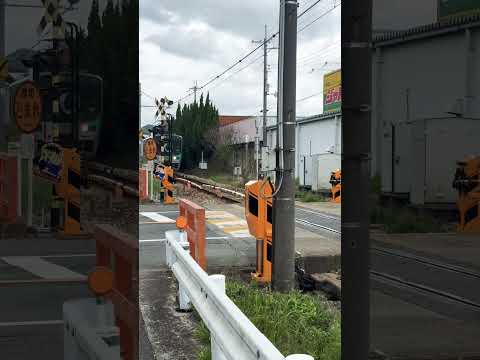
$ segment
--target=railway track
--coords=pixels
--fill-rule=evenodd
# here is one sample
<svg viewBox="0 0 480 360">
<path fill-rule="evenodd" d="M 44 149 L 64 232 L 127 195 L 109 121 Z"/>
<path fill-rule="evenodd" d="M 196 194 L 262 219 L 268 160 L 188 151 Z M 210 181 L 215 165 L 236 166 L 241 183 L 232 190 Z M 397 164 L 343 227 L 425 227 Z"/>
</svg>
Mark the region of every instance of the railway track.
<svg viewBox="0 0 480 360">
<path fill-rule="evenodd" d="M 443 314 L 462 318 L 465 320 L 480 319 L 480 272 L 474 269 L 448 263 L 441 260 L 433 259 L 403 251 L 376 246 L 371 246 L 372 266 L 370 272 L 372 281 L 384 289 L 388 289 L 398 297 Z"/>
<path fill-rule="evenodd" d="M 452 315 L 452 310 L 455 315 L 462 313 L 465 319 L 474 316 L 480 317 L 480 272 L 475 270 L 418 255 L 408 252 L 372 245 L 371 250 L 371 256 L 376 259 L 381 258 L 383 263 L 377 261 L 373 264 L 370 272 L 372 280 L 384 288 L 397 289 L 397 294 L 409 301 L 415 298 L 412 302 L 428 308 L 432 307 L 437 308 L 437 312 Z M 296 211 L 303 216 L 295 219 L 296 223 L 308 227 L 330 232 L 341 235 L 340 218 L 297 206 Z M 208 180 L 182 174 L 177 179 L 198 189 L 238 203 L 243 203 L 245 195 L 236 189 L 228 188 L 220 184 L 214 183 Z M 473 290 L 474 296 L 468 293 Z M 476 293 L 473 289 L 479 289 Z"/>
<path fill-rule="evenodd" d="M 111 166 L 94 162 L 86 162 L 83 164 L 86 175 L 86 179 L 88 183 L 92 184 L 92 183 L 109 189 L 115 191 L 121 191 L 126 195 L 132 197 L 139 197 L 138 184 L 138 173 L 135 171 L 111 167 Z"/>
<path fill-rule="evenodd" d="M 238 203 L 243 203 L 245 195 L 237 190 L 234 190 L 230 188 L 226 188 L 225 185 L 221 185 L 208 180 L 184 174 L 177 173 L 176 180 L 189 184 L 197 189 L 205 191 L 221 198 L 225 198 Z M 333 227 L 311 221 L 301 218 L 295 218 L 296 223 L 310 227 L 327 231 L 338 234 L 342 234 L 340 230 Z M 339 221 L 339 219 L 335 217 L 305 209 L 306 208 L 299 208 L 299 210 L 312 213 L 319 217 L 331 220 Z"/>
</svg>

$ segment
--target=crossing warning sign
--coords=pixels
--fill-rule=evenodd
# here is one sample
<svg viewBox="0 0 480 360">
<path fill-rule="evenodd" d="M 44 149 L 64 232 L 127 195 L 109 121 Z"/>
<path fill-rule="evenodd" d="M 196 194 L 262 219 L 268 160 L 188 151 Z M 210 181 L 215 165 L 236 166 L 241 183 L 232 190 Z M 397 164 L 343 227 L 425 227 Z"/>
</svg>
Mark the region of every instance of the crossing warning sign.
<svg viewBox="0 0 480 360">
<path fill-rule="evenodd" d="M 17 126 L 23 133 L 31 133 L 39 126 L 42 112 L 42 102 L 39 87 L 32 81 L 27 81 L 18 87 L 14 100 L 14 113 Z"/>
</svg>

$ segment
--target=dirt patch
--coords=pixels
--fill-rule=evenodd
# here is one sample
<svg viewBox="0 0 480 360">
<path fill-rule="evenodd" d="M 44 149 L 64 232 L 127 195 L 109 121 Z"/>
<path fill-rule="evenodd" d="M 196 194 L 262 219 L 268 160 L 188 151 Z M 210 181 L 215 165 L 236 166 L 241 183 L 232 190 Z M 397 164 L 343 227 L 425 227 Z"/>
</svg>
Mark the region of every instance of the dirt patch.
<svg viewBox="0 0 480 360">
<path fill-rule="evenodd" d="M 169 270 L 161 270 L 157 271 L 145 271 L 140 274 L 140 292 L 139 294 L 140 306 L 149 340 L 153 350 L 156 360 L 189 360 L 196 359 L 200 349 L 200 345 L 195 335 L 195 330 L 198 324 L 193 312 L 187 313 L 176 311 L 177 305 L 176 297 L 177 291 L 177 287 L 175 279 Z"/>
</svg>

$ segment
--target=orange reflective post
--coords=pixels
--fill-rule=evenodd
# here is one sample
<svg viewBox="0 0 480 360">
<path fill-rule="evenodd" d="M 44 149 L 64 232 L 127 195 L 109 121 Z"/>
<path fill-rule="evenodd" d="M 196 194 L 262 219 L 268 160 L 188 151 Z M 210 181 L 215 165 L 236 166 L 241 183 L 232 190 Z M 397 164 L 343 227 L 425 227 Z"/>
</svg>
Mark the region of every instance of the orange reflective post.
<svg viewBox="0 0 480 360">
<path fill-rule="evenodd" d="M 206 251 L 205 228 L 205 209 L 189 200 L 184 199 L 180 199 L 179 202 L 180 217 L 185 218 L 184 230 L 186 231 L 189 243 L 191 255 L 195 260 L 205 271 L 207 270 Z M 182 223 L 184 220 L 177 220 L 177 225 Z"/>
<path fill-rule="evenodd" d="M 109 225 L 97 225 L 95 233 L 96 247 L 97 248 L 96 259 L 97 267 L 111 269 L 113 272 L 113 288 L 106 295 L 111 300 L 114 305 L 117 324 L 120 330 L 120 342 L 122 358 L 126 360 L 134 360 L 138 359 L 138 323 L 139 319 L 138 306 L 138 240 Z M 109 279 L 108 274 L 104 273 L 95 275 L 97 278 L 101 275 L 104 291 L 108 286 Z"/>
</svg>

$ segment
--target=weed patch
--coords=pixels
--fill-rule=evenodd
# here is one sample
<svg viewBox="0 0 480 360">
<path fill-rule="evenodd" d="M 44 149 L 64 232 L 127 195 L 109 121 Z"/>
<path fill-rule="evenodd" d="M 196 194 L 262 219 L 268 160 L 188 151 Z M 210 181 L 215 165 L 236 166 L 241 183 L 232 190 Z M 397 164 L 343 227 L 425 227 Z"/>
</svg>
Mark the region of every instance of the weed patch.
<svg viewBox="0 0 480 360">
<path fill-rule="evenodd" d="M 340 359 L 341 340 L 340 333 L 340 316 L 339 311 L 329 307 L 319 296 L 309 294 L 303 294 L 297 291 L 286 294 L 276 293 L 267 288 L 261 288 L 254 284 L 246 285 L 239 282 L 227 282 L 227 294 L 230 298 L 251 321 L 279 350 L 283 355 L 298 354 L 309 354 L 316 360 L 333 360 Z M 199 356 L 200 360 L 211 360 L 209 331 L 201 321 L 196 334 L 203 346 Z"/>
</svg>

